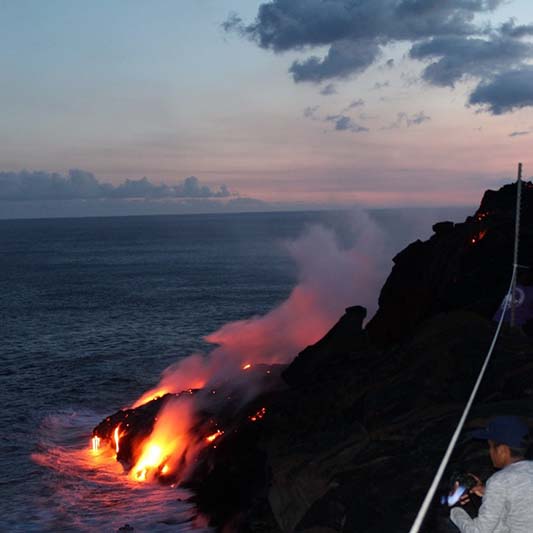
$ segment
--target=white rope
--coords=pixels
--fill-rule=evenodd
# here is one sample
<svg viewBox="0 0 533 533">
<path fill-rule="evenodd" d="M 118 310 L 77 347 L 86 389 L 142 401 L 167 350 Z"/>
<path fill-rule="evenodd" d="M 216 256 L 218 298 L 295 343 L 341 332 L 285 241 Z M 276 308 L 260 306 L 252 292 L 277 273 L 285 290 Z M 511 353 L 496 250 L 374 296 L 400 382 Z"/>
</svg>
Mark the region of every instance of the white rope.
<svg viewBox="0 0 533 533">
<path fill-rule="evenodd" d="M 502 313 L 491 345 L 469 399 L 463 413 L 435 476 L 409 533 L 418 533 L 434 496 L 458 439 L 477 393 L 490 359 L 502 326 L 505 315 L 510 302 L 510 298 L 514 298 L 512 291 L 516 277 L 517 265 L 515 264 L 513 269 L 510 287 L 504 300 Z"/>
</svg>

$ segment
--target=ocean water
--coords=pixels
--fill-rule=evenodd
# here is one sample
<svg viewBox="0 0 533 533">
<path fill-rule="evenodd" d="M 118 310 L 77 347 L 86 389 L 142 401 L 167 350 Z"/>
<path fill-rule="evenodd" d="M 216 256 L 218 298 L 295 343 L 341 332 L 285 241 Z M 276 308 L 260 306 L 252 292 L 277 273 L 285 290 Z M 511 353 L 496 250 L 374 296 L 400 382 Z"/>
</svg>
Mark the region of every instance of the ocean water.
<svg viewBox="0 0 533 533">
<path fill-rule="evenodd" d="M 0 221 L 0 428 L 0 531 L 115 531 L 128 522 L 137 531 L 205 531 L 202 521 L 190 522 L 194 512 L 184 501 L 188 494 L 177 488 L 132 484 L 109 453 L 92 454 L 88 448 L 91 430 L 102 418 L 131 403 L 154 384 L 167 366 L 195 351 L 210 349 L 202 338 L 230 321 L 267 313 L 286 298 L 297 281 L 297 269 L 284 243 L 299 238 L 310 225 L 323 225 L 336 234 L 342 246 L 351 246 L 355 232 L 365 231 L 365 224 L 352 228 L 352 215 L 342 212 L 257 213 L 253 214 L 129 217 Z M 469 209 L 433 211 L 428 210 L 375 212 L 366 220 L 384 235 L 377 263 L 386 275 L 393 255 L 414 238 L 429 236 L 432 222 L 443 219 L 461 220 Z"/>
</svg>

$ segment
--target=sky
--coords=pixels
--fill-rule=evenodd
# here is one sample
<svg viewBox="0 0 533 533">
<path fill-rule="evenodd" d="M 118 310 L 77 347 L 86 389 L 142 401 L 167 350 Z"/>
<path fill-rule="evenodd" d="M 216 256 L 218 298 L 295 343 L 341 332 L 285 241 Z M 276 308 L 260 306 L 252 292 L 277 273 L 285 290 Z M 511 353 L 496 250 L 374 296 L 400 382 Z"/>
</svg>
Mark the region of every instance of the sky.
<svg viewBox="0 0 533 533">
<path fill-rule="evenodd" d="M 517 162 L 523 162 L 525 177 L 532 175 L 533 103 L 533 3 L 529 0 L 159 0 L 46 0 L 0 0 L 0 218 L 43 216 L 319 208 L 356 206 L 379 207 L 477 204 L 483 192 L 516 178 Z"/>
</svg>

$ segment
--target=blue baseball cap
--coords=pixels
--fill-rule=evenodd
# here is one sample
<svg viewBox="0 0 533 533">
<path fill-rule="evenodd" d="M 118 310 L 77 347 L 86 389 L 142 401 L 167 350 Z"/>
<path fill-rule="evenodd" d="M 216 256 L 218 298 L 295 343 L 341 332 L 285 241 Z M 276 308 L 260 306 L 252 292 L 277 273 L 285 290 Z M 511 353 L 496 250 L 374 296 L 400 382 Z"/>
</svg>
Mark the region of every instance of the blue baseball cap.
<svg viewBox="0 0 533 533">
<path fill-rule="evenodd" d="M 524 440 L 528 436 L 529 430 L 528 426 L 520 417 L 514 416 L 499 416 L 492 419 L 486 428 L 473 431 L 469 434 L 476 439 L 491 440 L 499 444 L 505 444 L 512 448 L 522 448 L 525 444 Z"/>
</svg>

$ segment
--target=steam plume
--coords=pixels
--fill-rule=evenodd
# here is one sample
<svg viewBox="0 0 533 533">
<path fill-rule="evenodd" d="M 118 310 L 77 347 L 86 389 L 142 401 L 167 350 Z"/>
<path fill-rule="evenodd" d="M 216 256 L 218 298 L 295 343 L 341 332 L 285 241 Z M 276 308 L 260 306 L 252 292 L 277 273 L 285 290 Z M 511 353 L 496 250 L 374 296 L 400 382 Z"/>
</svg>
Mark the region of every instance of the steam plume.
<svg viewBox="0 0 533 533">
<path fill-rule="evenodd" d="M 142 396 L 134 406 L 140 405 L 155 396 L 168 392 L 178 392 L 190 388 L 200 388 L 207 384 L 230 379 L 242 374 L 242 365 L 263 363 L 267 364 L 288 363 L 305 347 L 318 341 L 332 326 L 348 305 L 359 304 L 365 305 L 371 314 L 375 310 L 377 294 L 384 275 L 380 260 L 384 250 L 384 234 L 365 212 L 359 211 L 352 213 L 348 222 L 352 229 L 353 241 L 351 246 L 342 246 L 334 231 L 319 225 L 310 227 L 301 238 L 286 244 L 288 251 L 298 266 L 298 283 L 285 301 L 265 315 L 229 323 L 206 337 L 206 341 L 218 345 L 206 356 L 195 354 L 180 361 L 166 370 L 159 385 Z"/>
</svg>

